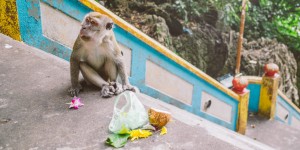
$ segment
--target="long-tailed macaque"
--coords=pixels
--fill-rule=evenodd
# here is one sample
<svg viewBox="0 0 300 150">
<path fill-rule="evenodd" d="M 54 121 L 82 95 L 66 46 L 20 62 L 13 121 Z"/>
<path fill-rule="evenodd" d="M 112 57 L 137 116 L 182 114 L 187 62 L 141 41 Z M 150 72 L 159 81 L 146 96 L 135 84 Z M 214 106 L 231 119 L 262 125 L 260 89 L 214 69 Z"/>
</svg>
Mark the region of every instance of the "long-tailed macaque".
<svg viewBox="0 0 300 150">
<path fill-rule="evenodd" d="M 82 22 L 82 27 L 78 36 L 74 44 L 73 49 L 70 60 L 71 89 L 69 91 L 72 96 L 77 96 L 79 92 L 82 88 L 79 82 L 79 72 L 81 72 L 84 78 L 87 83 L 91 83 L 96 86 L 101 88 L 101 93 L 100 93 L 102 97 L 108 97 L 121 92 L 125 90 L 129 90 L 136 91 L 130 84 L 127 77 L 124 64 L 121 59 L 122 53 L 115 38 L 114 33 L 112 29 L 113 25 L 113 21 L 108 17 L 97 12 L 92 12 L 87 14 Z M 116 81 L 118 74 L 120 77 L 122 82 L 122 86 L 117 86 Z"/>
</svg>

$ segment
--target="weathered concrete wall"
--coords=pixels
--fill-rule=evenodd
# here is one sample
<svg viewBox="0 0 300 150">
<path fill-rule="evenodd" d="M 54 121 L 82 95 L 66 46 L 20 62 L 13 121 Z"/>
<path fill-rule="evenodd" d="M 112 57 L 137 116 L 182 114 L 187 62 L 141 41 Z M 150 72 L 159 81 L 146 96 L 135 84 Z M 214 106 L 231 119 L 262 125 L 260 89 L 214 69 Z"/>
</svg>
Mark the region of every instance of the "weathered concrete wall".
<svg viewBox="0 0 300 150">
<path fill-rule="evenodd" d="M 226 88 L 204 73 L 198 70 L 170 51 L 166 49 L 139 31 L 104 8 L 94 10 L 112 17 L 115 23 L 114 31 L 117 39 L 124 54 L 124 59 L 127 72 L 130 76 L 130 82 L 137 87 L 144 93 L 153 97 L 181 108 L 219 124 L 232 130 L 236 130 L 238 113 L 238 100 L 239 96 L 230 90 Z M 101 8 L 96 4 L 86 4 L 86 2 L 95 2 L 88 0 L 78 1 L 60 0 L 62 1 L 40 0 L 29 0 L 25 1 L 17 1 L 21 35 L 24 42 L 38 48 L 62 58 L 68 60 L 72 51 L 72 47 L 80 28 L 80 22 L 88 12 L 93 11 L 92 8 Z M 211 107 L 205 111 L 202 109 L 205 102 L 208 100 L 203 91 L 206 91 L 214 97 L 213 102 Z M 224 106 L 227 109 L 219 109 Z M 87 6 L 91 6 L 89 9 Z"/>
<path fill-rule="evenodd" d="M 57 10 L 50 6 L 42 2 L 40 3 L 41 17 L 42 27 L 42 31 L 44 35 L 45 36 L 62 44 L 70 48 L 72 48 L 81 27 L 80 22 L 71 17 L 66 15 L 62 12 L 58 10 Z"/>
<path fill-rule="evenodd" d="M 18 19 L 14 22 L 8 20 L 12 19 L 4 20 L 7 22 L 1 22 L 1 28 L 4 24 L 11 23 L 7 27 L 15 28 L 8 31 L 19 31 L 24 42 L 69 61 L 72 46 L 76 38 L 80 28 L 80 22 L 86 13 L 93 11 L 97 11 L 112 17 L 117 26 L 114 29 L 117 39 L 123 51 L 125 64 L 132 84 L 138 86 L 142 92 L 200 116 L 233 130 L 237 127 L 238 114 L 239 110 L 240 97 L 210 77 L 150 38 L 118 17 L 102 6 L 93 1 L 89 0 L 72 1 L 64 0 L 57 1 L 47 0 L 29 0 L 25 1 L 1 1 L 0 4 L 5 10 L 1 8 L 1 18 L 7 18 Z M 295 119 L 289 119 L 288 123 L 299 121 L 297 114 Z M 253 99 L 259 95 L 256 91 L 252 91 L 250 95 L 256 94 Z M 204 108 L 209 100 L 212 105 L 208 108 Z M 252 105 L 255 110 L 257 104 L 256 103 Z M 285 117 L 286 111 L 281 118 Z M 16 3 L 18 7 L 18 13 L 16 7 Z M 290 109 L 287 109 L 290 115 Z M 278 114 L 280 117 L 280 109 Z"/>
<path fill-rule="evenodd" d="M 168 95 L 169 96 L 189 105 L 193 105 L 192 104 L 193 84 L 189 83 L 183 79 L 171 73 L 165 69 L 154 63 L 150 61 L 146 61 L 146 67 L 145 84 L 162 92 Z M 178 92 L 181 91 L 184 90 L 184 92 Z"/>
<path fill-rule="evenodd" d="M 281 104 L 277 104 L 277 117 L 286 123 L 288 122 L 288 117 L 289 113 L 287 109 L 284 108 Z"/>
<path fill-rule="evenodd" d="M 275 115 L 275 119 L 283 123 L 297 128 L 300 129 L 300 109 L 284 94 L 279 90 L 278 91 L 278 95 L 276 96 L 276 100 L 273 100 L 276 102 Z M 250 111 L 255 113 L 259 112 L 259 104 L 260 98 L 261 92 L 260 94 L 261 87 L 263 83 L 261 77 L 248 76 L 247 78 L 248 78 L 250 85 L 248 86 L 250 90 L 249 109 Z"/>
<path fill-rule="evenodd" d="M 0 150 L 112 150 L 112 148 L 105 144 L 105 140 L 109 136 L 108 127 L 111 118 L 108 116 L 113 116 L 114 98 L 103 99 L 99 97 L 99 92 L 92 87 L 86 87 L 84 92 L 80 94 L 81 99 L 85 105 L 78 110 L 70 110 L 65 103 L 70 102 L 71 98 L 67 93 L 69 86 L 69 63 L 66 61 L 20 42 L 17 42 L 6 36 L 0 33 Z M 168 132 L 165 136 L 160 136 L 158 131 L 148 138 L 132 142 L 128 142 L 122 150 L 158 150 L 183 149 L 188 150 L 197 148 L 206 149 L 271 149 L 268 146 L 250 138 L 243 136 L 212 123 L 202 118 L 143 94 L 136 94 L 146 109 L 152 107 L 170 112 L 172 116 L 173 121 L 167 124 Z M 3 48 L 5 44 L 12 45 L 10 49 Z"/>
<path fill-rule="evenodd" d="M 286 124 L 296 128 L 296 129 L 300 130 L 300 109 L 292 103 L 292 101 L 287 98 L 283 93 L 279 91 L 279 93 L 277 97 L 276 114 L 275 118 L 280 121 Z"/>
<path fill-rule="evenodd" d="M 299 131 L 300 127 L 300 119 L 295 118 L 297 117 L 292 117 L 291 122 L 291 126 L 297 128 Z"/>
<path fill-rule="evenodd" d="M 132 84 L 138 86 L 142 92 L 200 116 L 233 130 L 237 128 L 238 113 L 239 96 L 227 89 L 205 74 L 154 41 L 104 8 L 101 8 L 89 0 L 74 1 L 60 0 L 62 1 L 40 0 L 29 0 L 25 1 L 17 1 L 18 9 L 18 13 L 16 10 L 16 1 L 1 1 L 1 7 L 10 9 L 1 9 L 1 18 L 13 17 L 7 15 L 15 14 L 17 18 L 17 23 L 10 25 L 16 29 L 20 30 L 22 38 L 27 44 L 32 45 L 64 59 L 68 60 L 71 52 L 72 47 L 80 28 L 80 22 L 85 14 L 93 10 L 103 13 L 113 18 L 116 25 L 114 29 L 117 39 L 123 51 L 125 64 Z M 277 119 L 285 122 L 296 127 L 299 120 L 297 113 L 291 111 L 288 105 L 279 105 L 277 113 Z M 256 103 L 252 105 L 255 110 L 257 104 Z M 257 98 L 257 91 L 252 91 L 251 95 L 255 92 Z M 211 107 L 206 107 L 209 101 Z M 1 22 L 2 25 L 8 22 L 9 18 L 6 22 Z M 21 24 L 19 29 L 18 20 Z M 251 99 L 249 104 L 252 106 Z M 288 114 L 288 119 L 285 118 Z M 2 12 L 9 12 L 8 14 Z"/>
<path fill-rule="evenodd" d="M 206 113 L 210 115 L 212 115 L 216 117 L 221 119 L 222 120 L 229 122 L 231 122 L 232 116 L 232 106 L 224 102 L 210 94 L 209 94 L 206 92 L 202 92 L 201 103 L 201 110 Z M 210 100 L 211 106 L 208 108 L 206 108 L 204 107 L 206 103 L 208 103 Z"/>
</svg>

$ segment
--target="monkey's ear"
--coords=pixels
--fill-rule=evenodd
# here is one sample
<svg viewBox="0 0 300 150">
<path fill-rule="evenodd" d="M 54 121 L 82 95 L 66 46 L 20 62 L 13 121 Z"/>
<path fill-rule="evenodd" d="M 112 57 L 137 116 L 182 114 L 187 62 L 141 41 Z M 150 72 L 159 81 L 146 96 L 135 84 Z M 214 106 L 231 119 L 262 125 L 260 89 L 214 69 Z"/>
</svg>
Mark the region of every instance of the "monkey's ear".
<svg viewBox="0 0 300 150">
<path fill-rule="evenodd" d="M 113 25 L 112 21 L 111 23 L 107 23 L 106 25 L 106 29 L 109 30 L 111 30 Z"/>
</svg>

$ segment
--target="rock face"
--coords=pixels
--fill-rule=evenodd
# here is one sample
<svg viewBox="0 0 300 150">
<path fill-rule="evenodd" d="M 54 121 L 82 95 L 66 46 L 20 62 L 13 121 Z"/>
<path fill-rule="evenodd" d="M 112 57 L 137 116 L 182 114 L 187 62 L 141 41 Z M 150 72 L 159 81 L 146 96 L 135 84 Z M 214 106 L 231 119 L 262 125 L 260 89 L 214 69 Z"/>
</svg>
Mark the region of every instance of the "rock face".
<svg viewBox="0 0 300 150">
<path fill-rule="evenodd" d="M 290 98 L 299 106 L 299 101 L 298 92 L 296 84 L 297 63 L 292 52 L 289 51 L 286 45 L 278 43 L 276 40 L 273 40 L 261 38 L 259 40 L 245 44 L 246 51 L 242 53 L 243 57 L 243 63 L 242 61 L 243 68 L 242 68 L 246 75 L 250 75 L 261 74 L 263 65 L 270 62 L 275 63 L 279 66 L 280 70 L 281 80 L 279 89 L 287 95 Z M 256 64 L 252 63 L 248 63 L 252 60 L 257 62 Z"/>
<path fill-rule="evenodd" d="M 220 21 L 222 14 L 215 9 L 211 9 L 206 13 L 190 22 L 186 22 L 176 17 L 176 15 L 171 0 L 164 0 L 160 1 L 156 0 L 151 0 L 147 1 L 141 0 L 133 0 L 129 1 L 123 0 L 114 0 L 110 1 L 107 1 L 106 6 L 111 6 L 116 13 L 130 23 L 134 25 L 145 33 L 153 38 L 192 64 L 212 77 L 216 78 L 228 73 L 234 74 L 236 63 L 236 50 L 238 35 L 238 33 L 231 31 L 229 27 L 225 25 Z M 299 97 L 296 82 L 297 63 L 293 55 L 285 45 L 279 43 L 275 40 L 261 38 L 255 41 L 248 42 L 245 38 L 243 44 L 243 48 L 241 64 L 241 71 L 244 75 L 263 76 L 263 66 L 267 63 L 271 62 L 275 63 L 279 66 L 281 73 L 281 80 L 280 89 L 299 106 Z M 296 56 L 300 59 L 300 54 Z M 300 77 L 300 71 L 298 71 L 299 75 Z"/>
<path fill-rule="evenodd" d="M 268 39 L 264 38 L 260 38 L 259 40 L 247 42 L 247 40 L 244 40 L 243 45 L 243 49 L 241 63 L 241 71 L 244 75 L 255 76 L 262 76 L 264 72 L 263 70 L 263 66 L 268 63 L 274 63 L 278 65 L 280 69 L 281 80 L 279 89 L 286 94 L 286 96 L 292 99 L 294 103 L 296 103 L 299 107 L 299 100 L 298 91 L 296 86 L 297 80 L 297 63 L 292 52 L 289 51 L 286 45 L 279 43 L 275 40 Z M 222 73 L 234 73 L 236 60 L 236 49 L 237 37 L 238 37 L 237 33 L 231 33 L 231 36 L 224 36 L 228 45 L 228 58 L 223 69 Z"/>
<path fill-rule="evenodd" d="M 154 15 L 147 15 L 146 18 L 145 24 L 147 24 L 148 28 L 148 33 L 155 39 L 159 42 L 162 43 L 164 43 L 164 46 L 168 47 L 169 49 L 173 49 L 172 45 L 172 38 L 169 32 L 169 29 L 164 19 L 161 17 Z"/>
<path fill-rule="evenodd" d="M 300 85 L 300 51 L 295 51 L 293 52 L 295 57 L 295 58 L 297 62 L 297 69 L 298 67 L 297 74 L 297 86 L 298 90 L 299 100 L 300 102 L 300 91 L 299 93 Z"/>
<path fill-rule="evenodd" d="M 227 58 L 228 51 L 227 46 L 223 41 L 220 33 L 215 30 L 211 25 L 205 24 L 207 25 L 199 26 L 196 30 L 192 30 L 194 34 L 187 34 L 181 35 L 177 37 L 173 37 L 174 51 L 180 56 L 201 70 L 205 72 L 213 77 L 217 77 L 224 66 L 225 62 Z"/>
<path fill-rule="evenodd" d="M 141 30 L 152 37 L 165 46 L 186 60 L 200 69 L 213 77 L 218 77 L 220 73 L 224 66 L 225 62 L 227 58 L 228 51 L 226 43 L 223 42 L 222 38 L 221 33 L 215 30 L 214 27 L 208 24 L 203 25 L 199 25 L 190 30 L 185 33 L 178 36 L 172 37 L 169 31 L 168 25 L 162 17 L 154 15 L 147 15 L 145 20 L 142 21 L 143 26 Z M 215 60 L 218 59 L 218 61 Z"/>
</svg>

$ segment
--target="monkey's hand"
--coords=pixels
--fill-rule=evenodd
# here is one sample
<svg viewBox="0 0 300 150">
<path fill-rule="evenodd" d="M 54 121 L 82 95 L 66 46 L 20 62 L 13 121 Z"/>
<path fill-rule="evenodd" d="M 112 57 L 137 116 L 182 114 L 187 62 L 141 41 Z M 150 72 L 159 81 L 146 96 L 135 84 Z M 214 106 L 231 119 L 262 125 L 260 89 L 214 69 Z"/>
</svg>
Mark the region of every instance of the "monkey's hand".
<svg viewBox="0 0 300 150">
<path fill-rule="evenodd" d="M 72 97 L 77 96 L 78 96 L 78 95 L 80 91 L 81 89 L 82 91 L 82 87 L 79 83 L 77 87 L 71 87 L 68 91 Z"/>
<path fill-rule="evenodd" d="M 100 95 L 104 98 L 108 98 L 113 96 L 114 95 L 116 90 L 115 90 L 114 86 L 110 85 L 103 85 L 101 91 Z"/>
<path fill-rule="evenodd" d="M 115 91 L 114 94 L 117 95 L 123 92 L 124 90 L 121 84 L 116 82 L 109 82 L 110 85 L 114 87 Z"/>
</svg>

